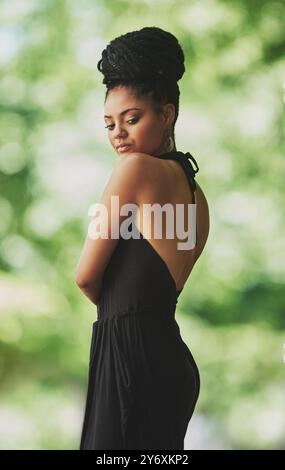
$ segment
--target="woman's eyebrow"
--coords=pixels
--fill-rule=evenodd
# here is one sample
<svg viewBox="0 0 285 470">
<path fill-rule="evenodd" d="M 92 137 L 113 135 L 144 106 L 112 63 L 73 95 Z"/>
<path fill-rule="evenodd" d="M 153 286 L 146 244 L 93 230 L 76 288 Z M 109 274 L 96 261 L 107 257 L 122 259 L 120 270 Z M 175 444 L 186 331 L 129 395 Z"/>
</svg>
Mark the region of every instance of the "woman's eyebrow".
<svg viewBox="0 0 285 470">
<path fill-rule="evenodd" d="M 123 115 L 127 113 L 128 111 L 133 110 L 141 110 L 141 108 L 137 108 L 133 107 L 135 108 L 129 108 L 121 112 L 119 115 Z M 109 115 L 104 115 L 104 118 L 110 118 L 113 116 Z"/>
</svg>

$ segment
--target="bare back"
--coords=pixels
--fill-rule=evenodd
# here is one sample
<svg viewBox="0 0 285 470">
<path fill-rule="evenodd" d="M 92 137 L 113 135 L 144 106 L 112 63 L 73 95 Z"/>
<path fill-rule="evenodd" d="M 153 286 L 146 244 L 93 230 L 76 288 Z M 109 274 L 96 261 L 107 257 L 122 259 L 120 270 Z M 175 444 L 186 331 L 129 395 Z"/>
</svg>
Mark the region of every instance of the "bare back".
<svg viewBox="0 0 285 470">
<path fill-rule="evenodd" d="M 184 170 L 178 161 L 172 160 L 165 160 L 144 154 L 148 183 L 147 188 L 141 196 L 136 217 L 136 226 L 141 233 L 148 241 L 165 263 L 176 285 L 177 291 L 182 290 L 193 268 L 195 263 L 199 258 L 205 246 L 209 232 L 209 210 L 206 198 L 202 189 L 196 179 L 196 184 L 197 188 L 195 192 L 197 237 L 195 247 L 190 250 L 184 250 L 178 249 L 178 242 L 182 242 L 177 236 L 174 229 L 174 239 L 166 238 L 166 222 L 164 217 L 162 217 L 162 239 L 158 239 L 154 238 L 153 220 L 147 219 L 143 210 L 143 204 L 152 204 L 157 203 L 162 206 L 167 203 L 173 204 L 175 210 L 176 204 L 185 204 L 184 211 L 184 230 L 191 229 L 188 217 L 187 204 L 194 203 L 191 189 Z"/>
</svg>

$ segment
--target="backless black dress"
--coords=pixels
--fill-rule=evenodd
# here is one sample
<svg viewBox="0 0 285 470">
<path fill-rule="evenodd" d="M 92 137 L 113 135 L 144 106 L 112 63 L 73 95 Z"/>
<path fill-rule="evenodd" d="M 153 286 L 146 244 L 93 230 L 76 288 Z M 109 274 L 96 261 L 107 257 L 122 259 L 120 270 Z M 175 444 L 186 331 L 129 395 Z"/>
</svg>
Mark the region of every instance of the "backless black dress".
<svg viewBox="0 0 285 470">
<path fill-rule="evenodd" d="M 183 340 L 175 316 L 177 300 L 182 290 L 177 291 L 175 282 L 166 264 L 147 239 L 134 227 L 139 238 L 120 238 L 105 271 L 97 311 L 97 319 L 93 324 L 90 352 L 87 395 L 79 450 L 183 450 L 186 431 L 200 393 L 200 377 L 197 365 L 188 347 Z M 155 158 L 177 159 L 185 170 L 195 201 L 196 182 L 194 178 L 199 168 L 195 160 L 189 152 L 171 151 Z M 190 159 L 194 161 L 197 169 L 193 169 Z"/>
</svg>

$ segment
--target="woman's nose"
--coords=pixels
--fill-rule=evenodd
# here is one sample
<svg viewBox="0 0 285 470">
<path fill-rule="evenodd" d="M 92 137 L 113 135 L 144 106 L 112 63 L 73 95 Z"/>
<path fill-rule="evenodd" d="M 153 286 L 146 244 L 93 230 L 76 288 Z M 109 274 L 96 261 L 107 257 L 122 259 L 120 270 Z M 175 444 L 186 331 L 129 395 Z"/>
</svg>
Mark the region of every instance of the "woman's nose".
<svg viewBox="0 0 285 470">
<path fill-rule="evenodd" d="M 115 132 L 115 138 L 124 138 L 126 136 L 126 132 L 122 127 L 118 126 Z"/>
</svg>

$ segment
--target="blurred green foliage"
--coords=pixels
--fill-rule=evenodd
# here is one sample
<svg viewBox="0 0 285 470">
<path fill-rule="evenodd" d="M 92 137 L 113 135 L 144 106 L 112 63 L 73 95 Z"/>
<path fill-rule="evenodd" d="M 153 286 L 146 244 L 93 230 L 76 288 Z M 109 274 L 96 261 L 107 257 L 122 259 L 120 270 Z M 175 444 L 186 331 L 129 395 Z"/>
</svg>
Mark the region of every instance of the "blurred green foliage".
<svg viewBox="0 0 285 470">
<path fill-rule="evenodd" d="M 186 53 L 186 73 L 179 83 L 181 92 L 180 113 L 176 127 L 177 147 L 194 155 L 200 168 L 197 178 L 208 199 L 211 221 L 208 243 L 179 299 L 177 317 L 183 338 L 193 353 L 201 372 L 201 393 L 184 448 L 284 448 L 285 436 L 284 389 L 285 296 L 284 233 L 284 117 L 285 69 L 284 3 L 261 0 L 154 1 L 51 0 L 11 2 L 3 0 L 0 5 L 0 192 L 0 310 L 1 316 L 0 339 L 1 404 L 0 409 L 0 448 L 5 449 L 78 449 L 86 393 L 91 324 L 96 318 L 96 309 L 75 285 L 74 272 L 89 222 L 87 210 L 99 197 L 114 163 L 103 122 L 104 85 L 96 66 L 102 50 L 112 37 L 149 25 L 160 26 L 176 35 Z"/>
</svg>

